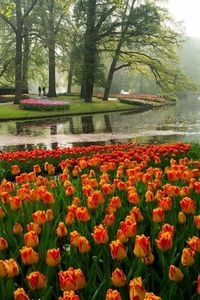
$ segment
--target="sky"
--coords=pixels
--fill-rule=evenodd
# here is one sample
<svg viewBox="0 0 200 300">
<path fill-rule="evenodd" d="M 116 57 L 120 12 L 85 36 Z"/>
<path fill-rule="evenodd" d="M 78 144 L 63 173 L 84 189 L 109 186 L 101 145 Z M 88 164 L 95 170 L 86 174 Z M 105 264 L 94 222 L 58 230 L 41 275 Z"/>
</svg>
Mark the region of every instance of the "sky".
<svg viewBox="0 0 200 300">
<path fill-rule="evenodd" d="M 192 37 L 200 37 L 200 0 L 168 0 L 168 6 L 169 10 L 174 18 L 178 21 L 184 20 L 184 25 L 186 32 L 186 34 Z"/>
</svg>

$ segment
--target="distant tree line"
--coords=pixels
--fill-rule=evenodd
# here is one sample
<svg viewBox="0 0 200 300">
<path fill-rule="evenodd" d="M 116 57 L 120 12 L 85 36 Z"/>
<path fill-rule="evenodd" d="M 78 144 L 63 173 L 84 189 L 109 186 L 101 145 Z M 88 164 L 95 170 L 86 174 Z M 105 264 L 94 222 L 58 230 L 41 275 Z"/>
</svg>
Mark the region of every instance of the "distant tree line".
<svg viewBox="0 0 200 300">
<path fill-rule="evenodd" d="M 21 98 L 23 89 L 28 89 L 29 80 L 39 77 L 48 67 L 48 97 L 56 96 L 56 69 L 66 73 L 68 77 L 66 89 L 68 93 L 72 92 L 72 86 L 77 83 L 80 87 L 80 96 L 87 102 L 92 102 L 93 91 L 95 86 L 104 88 L 103 100 L 108 100 L 115 73 L 120 72 L 125 69 L 142 84 L 141 78 L 149 78 L 162 93 L 174 94 L 184 89 L 192 89 L 196 86 L 181 70 L 177 55 L 177 49 L 182 43 L 182 32 L 170 17 L 168 11 L 159 5 L 160 0 L 37 0 L 0 0 L 0 29 L 2 34 L 0 40 L 0 84 L 15 86 L 15 102 L 18 103 Z"/>
</svg>

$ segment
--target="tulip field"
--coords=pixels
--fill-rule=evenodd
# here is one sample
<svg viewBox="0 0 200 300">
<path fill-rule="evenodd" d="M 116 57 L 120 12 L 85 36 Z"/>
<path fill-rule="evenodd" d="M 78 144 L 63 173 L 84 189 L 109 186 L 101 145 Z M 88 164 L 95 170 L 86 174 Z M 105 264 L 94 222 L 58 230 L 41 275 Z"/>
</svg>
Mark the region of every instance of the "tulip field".
<svg viewBox="0 0 200 300">
<path fill-rule="evenodd" d="M 182 143 L 159 145 L 143 145 L 126 144 L 45 150 L 40 150 L 0 153 L 0 300 L 143 300 L 172 300 L 177 298 L 181 300 L 196 300 L 200 298 L 200 161 L 191 154 L 191 145 Z"/>
</svg>

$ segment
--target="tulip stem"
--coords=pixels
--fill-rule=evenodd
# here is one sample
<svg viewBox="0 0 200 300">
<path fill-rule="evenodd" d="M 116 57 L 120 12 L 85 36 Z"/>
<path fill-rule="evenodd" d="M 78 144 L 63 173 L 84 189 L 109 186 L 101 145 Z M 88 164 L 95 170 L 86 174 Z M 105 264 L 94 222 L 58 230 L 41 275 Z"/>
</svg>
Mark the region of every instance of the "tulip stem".
<svg viewBox="0 0 200 300">
<path fill-rule="evenodd" d="M 1 300 L 5 300 L 5 287 L 3 282 L 3 278 L 0 278 L 0 290 Z"/>
</svg>

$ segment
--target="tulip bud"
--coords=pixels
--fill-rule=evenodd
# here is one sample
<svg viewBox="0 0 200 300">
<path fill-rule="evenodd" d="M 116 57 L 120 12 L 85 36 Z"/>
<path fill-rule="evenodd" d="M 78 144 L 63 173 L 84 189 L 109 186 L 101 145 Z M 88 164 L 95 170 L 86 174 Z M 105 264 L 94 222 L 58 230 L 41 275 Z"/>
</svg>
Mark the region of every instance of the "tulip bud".
<svg viewBox="0 0 200 300">
<path fill-rule="evenodd" d="M 17 235 L 23 232 L 23 226 L 22 228 L 21 224 L 17 223 L 13 226 L 13 232 L 16 236 Z"/>
<path fill-rule="evenodd" d="M 175 282 L 178 282 L 182 280 L 184 276 L 181 270 L 173 265 L 170 265 L 169 272 L 169 279 Z"/>
<path fill-rule="evenodd" d="M 86 253 L 90 251 L 91 249 L 90 243 L 89 242 L 86 238 L 81 236 L 78 240 L 78 248 L 80 253 Z"/>
<path fill-rule="evenodd" d="M 94 233 L 92 233 L 93 238 L 96 244 L 105 244 L 107 243 L 109 238 L 107 232 L 107 231 L 103 226 L 101 223 L 100 225 L 96 226 L 94 226 Z"/>
<path fill-rule="evenodd" d="M 35 247 L 39 244 L 39 239 L 36 233 L 34 232 L 36 231 L 30 231 L 25 234 L 24 235 L 24 242 L 25 246 L 34 248 Z"/>
<path fill-rule="evenodd" d="M 81 236 L 77 231 L 72 231 L 74 232 L 70 232 L 70 242 L 72 246 L 77 247 L 78 247 L 78 241 Z"/>
<path fill-rule="evenodd" d="M 80 297 L 77 295 L 75 295 L 74 291 L 64 291 L 63 296 L 58 298 L 60 299 L 58 300 L 80 300 Z"/>
<path fill-rule="evenodd" d="M 138 257 L 146 257 L 151 252 L 150 237 L 146 237 L 145 235 L 140 235 L 142 236 L 137 235 L 135 239 L 134 254 Z"/>
<path fill-rule="evenodd" d="M 63 237 L 67 235 L 67 229 L 64 223 L 63 222 L 59 222 L 58 226 L 56 230 L 56 235 L 59 237 Z"/>
<path fill-rule="evenodd" d="M 18 265 L 14 259 L 10 258 L 9 260 L 5 260 L 5 262 L 7 266 L 7 276 L 11 278 L 12 277 L 14 277 L 18 275 L 19 273 L 19 269 Z"/>
<path fill-rule="evenodd" d="M 14 291 L 14 300 L 28 300 L 30 299 L 27 294 L 24 290 L 23 288 L 18 288 L 18 289 Z"/>
<path fill-rule="evenodd" d="M 21 258 L 22 260 L 25 265 L 29 265 L 38 263 L 39 259 L 39 255 L 36 251 L 35 252 L 33 248 L 29 247 L 23 247 L 20 251 Z"/>
<path fill-rule="evenodd" d="M 33 272 L 28 275 L 27 278 L 29 286 L 32 290 L 37 290 L 42 289 L 46 287 L 47 281 L 46 277 L 41 273 L 37 271 L 35 272 Z"/>
<path fill-rule="evenodd" d="M 8 244 L 6 240 L 7 239 L 5 239 L 1 237 L 0 238 L 0 251 L 2 251 L 8 248 Z"/>
<path fill-rule="evenodd" d="M 7 276 L 8 271 L 7 264 L 4 262 L 6 261 L 0 260 L 0 278 L 2 278 L 6 276 Z"/>
<path fill-rule="evenodd" d="M 139 300 L 143 300 L 145 296 L 146 290 L 145 292 L 144 286 L 143 286 L 141 277 L 137 277 L 137 278 L 132 279 L 129 284 L 129 292 L 130 300 L 134 300 L 135 299 Z"/>
<path fill-rule="evenodd" d="M 187 219 L 186 218 L 186 214 L 185 216 L 184 212 L 179 212 L 178 215 L 178 219 L 179 223 L 184 224 L 186 223 Z"/>
<path fill-rule="evenodd" d="M 124 287 L 122 286 L 126 285 L 127 281 L 126 277 L 123 271 L 124 270 L 122 270 L 118 268 L 112 273 L 112 275 L 111 279 L 114 286 L 119 287 Z"/>
<path fill-rule="evenodd" d="M 60 250 L 59 248 L 57 249 L 50 249 L 47 251 L 46 258 L 46 263 L 47 265 L 52 267 L 53 266 L 57 266 L 60 262 L 61 258 L 60 254 Z"/>
<path fill-rule="evenodd" d="M 182 252 L 181 260 L 181 264 L 182 262 L 183 266 L 187 266 L 188 267 L 194 264 L 195 260 L 194 259 L 195 252 L 189 248 L 184 248 Z"/>
<path fill-rule="evenodd" d="M 149 294 L 148 291 L 145 295 L 145 296 L 144 300 L 162 300 L 162 298 L 158 296 L 157 296 L 153 293 L 150 292 Z"/>
<path fill-rule="evenodd" d="M 107 289 L 106 295 L 106 299 L 104 300 L 122 300 L 121 296 L 119 292 L 120 291 L 110 289 L 108 291 Z"/>
<path fill-rule="evenodd" d="M 126 249 L 125 248 L 123 244 L 118 240 L 115 240 L 111 242 L 109 246 L 110 246 L 110 251 L 112 258 L 113 259 L 120 260 L 124 259 L 127 255 Z"/>
</svg>

